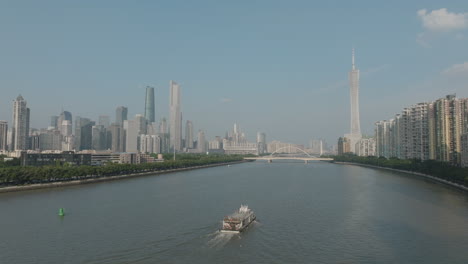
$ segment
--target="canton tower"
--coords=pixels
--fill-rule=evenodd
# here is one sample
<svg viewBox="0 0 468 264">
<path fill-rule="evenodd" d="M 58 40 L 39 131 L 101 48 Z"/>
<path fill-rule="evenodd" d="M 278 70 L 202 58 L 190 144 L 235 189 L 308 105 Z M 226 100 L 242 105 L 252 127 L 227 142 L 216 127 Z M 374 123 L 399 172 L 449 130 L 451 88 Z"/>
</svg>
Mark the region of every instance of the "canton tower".
<svg viewBox="0 0 468 264">
<path fill-rule="evenodd" d="M 350 93 L 350 104 L 351 110 L 350 108 L 351 118 L 351 129 L 350 134 L 347 134 L 344 136 L 350 140 L 350 151 L 356 154 L 356 143 L 360 141 L 362 137 L 360 127 L 359 104 L 359 70 L 355 66 L 355 61 L 354 48 L 352 51 L 352 68 L 349 73 Z"/>
<path fill-rule="evenodd" d="M 359 70 L 355 66 L 355 61 L 354 48 L 352 51 L 352 69 L 349 73 L 350 93 L 351 118 L 351 135 L 361 135 L 360 125 L 359 104 Z"/>
</svg>

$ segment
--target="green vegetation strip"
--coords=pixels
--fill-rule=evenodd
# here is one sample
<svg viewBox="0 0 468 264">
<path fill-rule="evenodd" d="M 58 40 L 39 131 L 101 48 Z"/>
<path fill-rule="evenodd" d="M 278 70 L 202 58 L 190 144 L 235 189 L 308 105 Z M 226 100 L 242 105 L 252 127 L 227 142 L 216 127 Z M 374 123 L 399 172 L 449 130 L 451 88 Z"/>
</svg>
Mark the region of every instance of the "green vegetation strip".
<svg viewBox="0 0 468 264">
<path fill-rule="evenodd" d="M 108 164 L 104 166 L 56 166 L 26 167 L 14 166 L 0 167 L 0 186 L 8 186 L 32 184 L 71 181 L 114 176 L 148 172 L 156 172 L 160 171 L 178 169 L 223 163 L 234 162 L 243 160 L 243 156 L 233 155 L 220 155 L 216 156 L 208 155 L 195 155 L 188 158 L 180 157 L 181 159 L 174 161 L 167 161 L 155 163 L 133 164 Z"/>
<path fill-rule="evenodd" d="M 463 168 L 454 166 L 448 163 L 430 160 L 423 161 L 414 159 L 415 160 L 405 160 L 394 158 L 389 159 L 382 157 L 363 157 L 352 155 L 344 155 L 340 156 L 333 156 L 335 162 L 348 162 L 375 166 L 395 169 L 424 174 L 453 183 L 468 187 L 468 168 Z"/>
</svg>

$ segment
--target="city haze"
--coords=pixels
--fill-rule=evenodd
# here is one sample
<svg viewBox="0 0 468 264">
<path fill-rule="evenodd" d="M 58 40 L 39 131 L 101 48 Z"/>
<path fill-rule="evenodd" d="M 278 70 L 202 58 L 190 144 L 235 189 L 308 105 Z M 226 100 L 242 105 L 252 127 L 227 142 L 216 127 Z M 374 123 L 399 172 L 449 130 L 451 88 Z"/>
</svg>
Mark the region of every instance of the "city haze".
<svg viewBox="0 0 468 264">
<path fill-rule="evenodd" d="M 398 1 L 383 3 L 373 1 L 312 3 L 305 1 L 290 3 L 275 1 L 259 1 L 247 4 L 210 1 L 197 2 L 121 3 L 106 1 L 66 5 L 59 1 L 31 2 L 27 5 L 13 1 L 0 4 L 0 32 L 3 38 L 0 44 L 1 72 L 0 120 L 12 120 L 12 101 L 21 93 L 31 110 L 31 128 L 48 127 L 51 115 L 59 115 L 62 109 L 79 116 L 97 120 L 99 115 L 110 115 L 114 121 L 116 106 L 128 106 L 130 118 L 145 111 L 145 90 L 147 85 L 155 87 L 155 119 L 169 118 L 169 80 L 175 80 L 181 87 L 181 109 L 184 120 L 193 120 L 195 131 L 204 130 L 208 137 L 221 136 L 237 121 L 252 142 L 258 131 L 266 132 L 268 139 L 303 144 L 314 138 L 325 138 L 330 144 L 350 129 L 348 72 L 351 68 L 351 48 L 356 49 L 356 65 L 360 70 L 360 120 L 362 134 L 373 134 L 375 122 L 392 116 L 408 105 L 436 99 L 452 93 L 462 97 L 468 96 L 468 55 L 466 48 L 468 41 L 468 4 L 464 1 L 447 1 L 442 4 L 431 1 Z"/>
</svg>

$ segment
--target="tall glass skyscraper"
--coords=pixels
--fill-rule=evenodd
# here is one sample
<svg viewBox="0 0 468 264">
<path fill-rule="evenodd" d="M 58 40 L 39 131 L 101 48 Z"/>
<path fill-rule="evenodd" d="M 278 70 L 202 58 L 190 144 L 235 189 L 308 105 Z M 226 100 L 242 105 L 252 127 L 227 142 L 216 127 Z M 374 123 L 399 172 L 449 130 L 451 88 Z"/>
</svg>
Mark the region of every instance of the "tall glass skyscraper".
<svg viewBox="0 0 468 264">
<path fill-rule="evenodd" d="M 193 138 L 193 125 L 192 121 L 188 120 L 186 121 L 185 130 L 185 146 L 187 149 L 191 149 L 194 147 Z"/>
<path fill-rule="evenodd" d="M 182 142 L 182 117 L 180 107 L 180 86 L 175 82 L 171 80 L 170 83 L 170 132 L 169 130 L 170 138 L 170 143 L 171 147 L 176 151 L 180 151 Z"/>
<path fill-rule="evenodd" d="M 145 108 L 145 114 L 144 116 L 149 123 L 155 122 L 155 104 L 154 87 L 147 86 L 146 89 Z"/>
<path fill-rule="evenodd" d="M 123 106 L 118 106 L 116 110 L 116 123 L 122 126 L 124 121 L 127 120 L 128 112 L 128 108 Z"/>
<path fill-rule="evenodd" d="M 27 102 L 23 98 L 20 94 L 13 102 L 13 113 L 12 136 L 12 145 L 13 143 L 12 150 L 27 150 L 28 148 L 29 125 L 30 111 L 26 106 Z"/>
</svg>

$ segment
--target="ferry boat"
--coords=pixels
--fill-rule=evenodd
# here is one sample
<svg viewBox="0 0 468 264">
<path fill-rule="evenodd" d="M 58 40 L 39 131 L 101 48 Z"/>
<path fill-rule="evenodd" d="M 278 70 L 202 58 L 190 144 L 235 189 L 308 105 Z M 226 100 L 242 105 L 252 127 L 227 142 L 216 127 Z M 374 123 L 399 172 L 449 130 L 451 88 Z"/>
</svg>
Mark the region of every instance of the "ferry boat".
<svg viewBox="0 0 468 264">
<path fill-rule="evenodd" d="M 232 233 L 239 233 L 241 232 L 256 219 L 256 217 L 253 211 L 246 205 L 241 205 L 240 209 L 232 214 L 224 217 L 221 232 Z"/>
</svg>

